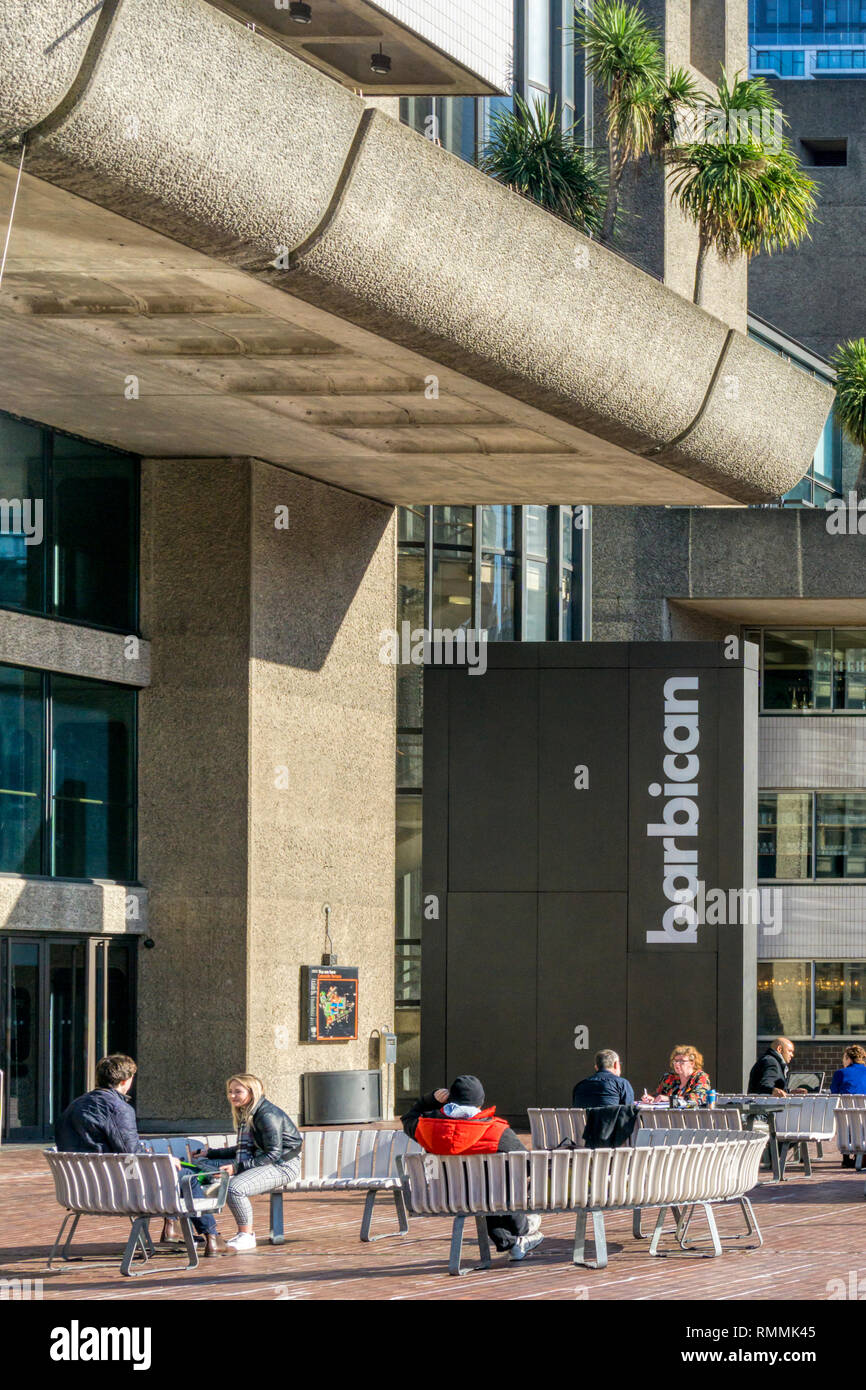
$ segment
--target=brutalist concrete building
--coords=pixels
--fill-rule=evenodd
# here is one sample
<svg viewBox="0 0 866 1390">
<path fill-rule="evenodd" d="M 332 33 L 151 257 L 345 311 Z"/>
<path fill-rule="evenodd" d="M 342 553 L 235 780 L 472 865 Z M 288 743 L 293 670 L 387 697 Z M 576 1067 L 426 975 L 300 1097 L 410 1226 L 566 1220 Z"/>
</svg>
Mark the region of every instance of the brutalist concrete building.
<svg viewBox="0 0 866 1390">
<path fill-rule="evenodd" d="M 737 277 L 720 276 L 710 314 L 688 302 L 663 263 L 656 278 L 535 208 L 397 120 L 396 98 L 504 92 L 510 36 L 508 7 L 492 1 L 442 29 L 424 10 L 352 0 L 283 9 L 192 0 L 51 0 L 38 6 L 10 0 L 0 9 L 0 199 L 6 248 L 0 290 L 0 470 L 0 952 L 5 1134 L 39 1139 L 106 1049 L 133 1049 L 140 1063 L 137 1110 L 152 1125 L 224 1119 L 223 1078 L 242 1068 L 261 1073 L 272 1098 L 299 1113 L 302 1073 L 379 1069 L 379 1035 L 394 1028 L 395 669 L 380 654 L 396 613 L 396 506 L 730 505 L 767 502 L 795 487 L 810 465 L 831 401 L 830 389 L 747 335 Z M 355 1038 L 314 1042 L 304 1021 L 302 971 L 326 954 L 358 970 Z M 722 378 L 732 373 L 743 383 L 734 405 Z"/>
</svg>

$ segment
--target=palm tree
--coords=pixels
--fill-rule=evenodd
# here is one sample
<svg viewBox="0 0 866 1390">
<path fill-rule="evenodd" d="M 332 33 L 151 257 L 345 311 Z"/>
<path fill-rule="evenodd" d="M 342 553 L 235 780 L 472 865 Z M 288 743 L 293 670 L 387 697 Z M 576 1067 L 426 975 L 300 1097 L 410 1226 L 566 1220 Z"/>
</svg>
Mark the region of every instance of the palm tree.
<svg viewBox="0 0 866 1390">
<path fill-rule="evenodd" d="M 816 215 L 816 184 L 806 176 L 782 131 L 784 118 L 767 84 L 760 78 L 729 80 L 723 69 L 717 104 L 723 129 L 668 150 L 672 188 L 681 210 L 697 224 L 699 237 L 693 301 L 703 303 L 707 257 L 712 248 L 727 262 L 742 254 L 750 258 L 761 251 L 770 253 L 802 241 Z M 752 116 L 744 124 L 742 116 Z"/>
<path fill-rule="evenodd" d="M 609 242 L 614 234 L 621 181 L 627 165 L 647 153 L 658 155 L 673 137 L 680 107 L 696 105 L 702 97 L 692 77 L 685 69 L 675 69 L 666 77 L 663 51 L 657 34 L 637 5 L 620 0 L 598 0 L 591 11 L 575 11 L 574 38 L 584 47 L 586 71 L 605 91 L 609 174 L 607 202 L 602 227 L 602 239 Z"/>
<path fill-rule="evenodd" d="M 601 225 L 607 190 L 604 167 L 595 153 L 584 149 L 576 135 L 576 127 L 564 131 L 554 102 L 549 110 L 540 98 L 530 104 L 516 96 L 514 111 L 503 111 L 493 121 L 490 139 L 479 161 L 482 170 L 588 233 L 597 233 Z"/>
<path fill-rule="evenodd" d="M 861 451 L 861 465 L 856 486 L 857 495 L 862 497 L 866 483 L 866 341 L 862 338 L 839 345 L 831 360 L 836 372 L 836 414 L 845 434 Z"/>
</svg>

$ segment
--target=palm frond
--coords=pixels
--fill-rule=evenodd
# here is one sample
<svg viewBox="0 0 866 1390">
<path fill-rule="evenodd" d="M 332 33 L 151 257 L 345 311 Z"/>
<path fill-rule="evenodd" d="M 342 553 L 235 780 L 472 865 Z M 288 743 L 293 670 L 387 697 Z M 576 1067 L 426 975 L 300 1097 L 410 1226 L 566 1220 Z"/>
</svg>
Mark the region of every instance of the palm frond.
<svg viewBox="0 0 866 1390">
<path fill-rule="evenodd" d="M 607 193 L 607 177 L 603 164 L 596 153 L 583 148 L 575 127 L 563 130 L 555 103 L 549 108 L 538 97 L 530 104 L 516 96 L 514 111 L 503 111 L 493 121 L 490 138 L 479 161 L 479 167 L 488 174 L 585 231 L 596 233 L 601 225 Z"/>
<path fill-rule="evenodd" d="M 836 408 L 837 416 L 845 433 L 851 441 L 862 449 L 866 451 L 866 340 L 851 340 L 838 346 L 831 360 L 836 372 Z"/>
</svg>

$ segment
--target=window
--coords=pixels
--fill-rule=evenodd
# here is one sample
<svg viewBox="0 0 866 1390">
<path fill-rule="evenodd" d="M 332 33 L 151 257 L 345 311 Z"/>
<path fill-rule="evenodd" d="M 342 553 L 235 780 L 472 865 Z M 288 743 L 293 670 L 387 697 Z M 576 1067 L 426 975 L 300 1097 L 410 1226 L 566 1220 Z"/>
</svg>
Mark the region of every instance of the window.
<svg viewBox="0 0 866 1390">
<path fill-rule="evenodd" d="M 480 580 L 480 624 L 490 640 L 514 640 L 516 632 L 516 601 L 518 578 L 517 540 L 515 507 L 502 505 L 483 507 L 481 532 L 482 546 Z"/>
<path fill-rule="evenodd" d="M 866 879 L 866 791 L 760 791 L 759 796 L 758 823 L 758 878 L 798 881 Z"/>
<path fill-rule="evenodd" d="M 761 712 L 774 714 L 859 713 L 866 711 L 866 629 L 748 629 L 743 632 L 745 639 L 756 643 L 760 650 L 760 686 Z"/>
<path fill-rule="evenodd" d="M 0 666 L 0 872 L 78 878 L 99 878 L 128 881 L 135 877 L 135 769 L 136 692 L 106 683 Z"/>
<path fill-rule="evenodd" d="M 139 469 L 137 460 L 128 455 L 0 414 L 0 495 L 7 506 L 0 518 L 0 606 L 128 632 L 137 630 L 138 510 Z"/>
<path fill-rule="evenodd" d="M 847 139 L 838 139 L 812 140 L 802 139 L 801 143 L 803 150 L 803 163 L 808 166 L 821 167 L 847 166 Z"/>
<path fill-rule="evenodd" d="M 758 1035 L 767 1039 L 785 1035 L 795 1038 L 827 1037 L 852 1038 L 866 1034 L 866 961 L 811 961 L 781 960 L 758 963 Z"/>
</svg>

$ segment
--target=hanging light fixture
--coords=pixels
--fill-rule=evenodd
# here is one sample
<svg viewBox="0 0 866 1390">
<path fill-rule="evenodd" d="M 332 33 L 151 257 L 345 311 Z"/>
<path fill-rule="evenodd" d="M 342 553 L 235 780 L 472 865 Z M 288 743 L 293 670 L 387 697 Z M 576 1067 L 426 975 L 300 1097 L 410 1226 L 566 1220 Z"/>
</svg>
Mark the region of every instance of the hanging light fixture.
<svg viewBox="0 0 866 1390">
<path fill-rule="evenodd" d="M 392 61 L 389 55 L 384 54 L 380 41 L 379 52 L 371 55 L 370 65 L 372 73 L 379 75 L 386 76 L 390 74 Z"/>
<path fill-rule="evenodd" d="M 299 24 L 309 24 L 312 19 L 312 13 L 311 6 L 303 0 L 291 0 L 289 7 L 289 18 L 293 21 Z"/>
</svg>

